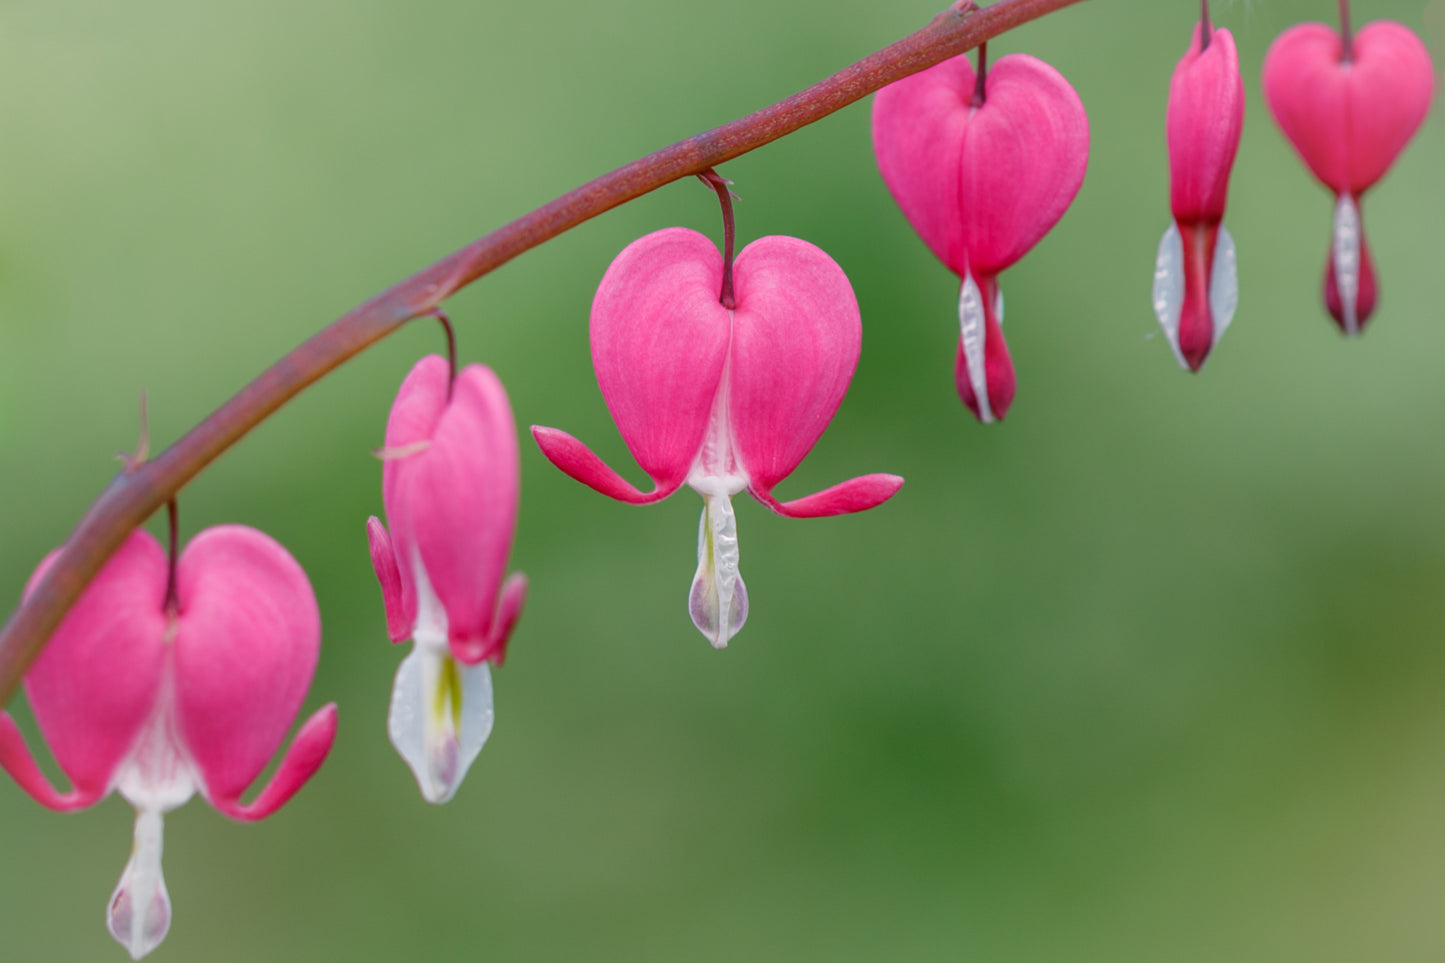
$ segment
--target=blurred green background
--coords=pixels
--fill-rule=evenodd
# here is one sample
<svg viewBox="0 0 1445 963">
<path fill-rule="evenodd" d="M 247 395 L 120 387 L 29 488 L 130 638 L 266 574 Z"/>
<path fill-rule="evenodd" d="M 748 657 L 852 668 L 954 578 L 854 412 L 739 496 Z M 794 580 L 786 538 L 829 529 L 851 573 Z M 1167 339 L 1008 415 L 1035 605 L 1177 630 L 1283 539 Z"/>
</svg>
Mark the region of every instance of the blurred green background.
<svg viewBox="0 0 1445 963">
<path fill-rule="evenodd" d="M 739 503 L 751 621 L 726 653 L 712 652 L 685 615 L 700 501 L 686 493 L 648 510 L 615 504 L 560 475 L 523 439 L 523 507 L 514 559 L 534 588 L 497 688 L 496 732 L 453 803 L 428 807 L 384 737 L 389 684 L 404 650 L 389 645 L 362 528 L 381 504 L 375 447 L 395 389 L 415 358 L 442 345 L 434 324 L 403 331 L 309 391 L 190 486 L 181 498 L 183 529 L 243 521 L 275 534 L 312 574 L 327 631 L 308 707 L 340 701 L 342 730 L 329 764 L 289 807 L 260 827 L 230 823 L 197 800 L 169 818 L 165 862 L 176 918 L 157 960 L 548 960 L 1427 961 L 1445 952 L 1445 427 L 1442 127 L 1438 111 L 1365 207 L 1384 300 L 1365 338 L 1346 343 L 1325 316 L 1318 297 L 1332 206 L 1268 121 L 1256 79 L 1267 43 L 1293 21 L 1333 17 L 1329 0 L 1217 5 L 1239 42 L 1249 102 L 1227 223 L 1240 246 L 1241 308 L 1232 330 L 1198 377 L 1178 370 L 1148 306 L 1154 251 L 1168 218 L 1163 116 L 1169 75 L 1189 39 L 1195 3 L 1093 0 L 999 39 L 994 55 L 1024 49 L 1058 66 L 1088 105 L 1095 147 L 1083 193 L 1056 230 L 1003 279 L 1020 394 L 1005 426 L 977 426 L 953 389 L 956 282 L 912 234 L 873 168 L 866 102 L 722 168 L 736 183 L 740 237 L 789 232 L 822 245 L 849 273 L 863 309 L 866 347 L 851 391 L 827 435 L 778 494 L 792 498 L 865 471 L 897 471 L 909 481 L 894 503 L 857 517 L 794 522 Z M 926 23 L 942 0 L 556 3 L 12 0 L 0 7 L 0 590 L 6 606 L 135 444 L 137 392 L 149 391 L 153 438 L 166 444 L 327 320 L 479 234 L 630 158 L 779 99 Z M 585 332 L 591 293 L 612 256 L 636 236 L 673 223 L 719 233 L 712 193 L 687 181 L 597 219 L 509 265 L 450 302 L 465 360 L 486 360 L 505 378 L 520 422 L 563 426 L 640 481 L 594 385 Z M 47 813 L 7 781 L 0 785 L 0 957 L 17 961 L 125 959 L 103 928 L 103 907 L 128 855 L 131 812 L 117 797 L 80 816 Z M 1357 20 L 1445 21 L 1439 0 L 1356 2 Z"/>
</svg>

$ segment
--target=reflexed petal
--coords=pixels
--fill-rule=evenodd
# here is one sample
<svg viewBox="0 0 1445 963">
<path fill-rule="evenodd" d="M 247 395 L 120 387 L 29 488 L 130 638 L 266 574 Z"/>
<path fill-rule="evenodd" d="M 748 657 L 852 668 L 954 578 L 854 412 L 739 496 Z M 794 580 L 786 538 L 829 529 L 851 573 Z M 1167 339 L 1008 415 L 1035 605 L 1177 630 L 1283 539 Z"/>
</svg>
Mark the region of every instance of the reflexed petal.
<svg viewBox="0 0 1445 963">
<path fill-rule="evenodd" d="M 610 265 L 600 284 L 591 309 L 591 346 L 599 387 L 629 450 L 660 491 L 673 491 L 683 482 L 698 451 L 727 356 L 730 333 L 730 312 L 719 303 L 723 261 L 715 245 L 701 234 L 682 228 L 669 228 L 649 234 L 627 246 Z"/>
<path fill-rule="evenodd" d="M 729 497 L 724 494 L 704 495 L 704 507 L 700 521 L 698 543 L 698 566 L 689 594 L 689 611 L 694 624 L 717 650 L 725 648 L 732 637 L 743 627 L 748 613 L 747 593 L 739 569 L 740 557 L 735 518 Z"/>
<path fill-rule="evenodd" d="M 25 677 L 26 691 L 41 731 L 55 758 L 76 787 L 76 798 L 92 802 L 109 791 L 113 776 L 150 716 L 159 691 L 165 657 L 166 617 L 163 610 L 168 576 L 166 554 L 154 538 L 142 529 L 129 535 L 70 610 Z M 52 554 L 40 565 L 27 587 L 27 597 L 56 556 Z"/>
<path fill-rule="evenodd" d="M 862 511 L 873 508 L 892 497 L 903 486 L 904 480 L 901 476 L 878 473 L 851 479 L 814 494 L 782 503 L 777 502 L 770 493 L 751 488 L 753 496 L 779 515 L 796 518 L 834 516 Z"/>
<path fill-rule="evenodd" d="M 441 644 L 419 642 L 399 667 L 395 680 L 388 718 L 388 732 L 391 742 L 415 775 L 423 798 L 439 805 L 451 799 L 491 732 L 493 724 L 493 694 L 489 667 L 486 662 L 470 667 L 457 662 Z"/>
<path fill-rule="evenodd" d="M 559 429 L 537 426 L 532 426 L 532 433 L 543 454 L 558 468 L 576 480 L 611 498 L 631 504 L 650 504 L 670 495 L 682 484 L 682 478 L 665 484 L 656 481 L 651 492 L 642 492 L 620 476 L 580 441 Z"/>
<path fill-rule="evenodd" d="M 409 639 L 412 622 L 404 608 L 400 572 L 389 534 L 379 519 L 372 515 L 368 520 L 367 527 L 370 550 L 373 566 L 381 586 L 389 636 L 394 643 Z"/>
<path fill-rule="evenodd" d="M 0 766 L 29 794 L 39 803 L 55 811 L 72 811 L 87 807 L 100 799 L 108 787 L 92 788 L 86 792 L 75 790 L 65 794 L 55 789 L 35 762 L 18 728 L 9 714 L 0 710 Z"/>
<path fill-rule="evenodd" d="M 254 529 L 232 525 L 206 529 L 189 544 L 178 563 L 177 584 L 180 607 L 174 643 L 176 713 L 184 745 L 203 779 L 208 799 L 236 800 L 272 757 L 293 721 L 309 687 L 317 661 L 320 638 L 319 614 L 311 586 L 299 564 L 272 538 Z"/>
<path fill-rule="evenodd" d="M 243 805 L 234 799 L 211 799 L 212 804 L 224 814 L 238 820 L 249 821 L 264 819 L 286 804 L 303 785 L 315 774 L 327 757 L 334 741 L 337 723 L 337 710 L 334 702 L 317 711 L 302 727 L 271 780 L 252 803 Z"/>
<path fill-rule="evenodd" d="M 745 473 L 753 486 L 766 492 L 793 471 L 827 426 L 846 393 L 857 363 L 861 345 L 861 322 L 854 293 L 842 269 L 819 248 L 795 237 L 765 237 L 748 245 L 737 257 L 735 272 L 737 308 L 734 314 L 728 401 L 731 437 Z"/>
</svg>

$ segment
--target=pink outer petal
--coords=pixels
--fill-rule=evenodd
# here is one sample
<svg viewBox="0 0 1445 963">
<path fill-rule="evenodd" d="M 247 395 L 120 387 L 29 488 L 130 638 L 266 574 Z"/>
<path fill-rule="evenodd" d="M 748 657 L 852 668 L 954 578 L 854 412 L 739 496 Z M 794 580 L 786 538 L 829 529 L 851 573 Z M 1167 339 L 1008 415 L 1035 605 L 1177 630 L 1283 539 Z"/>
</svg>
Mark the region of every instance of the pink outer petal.
<svg viewBox="0 0 1445 963">
<path fill-rule="evenodd" d="M 469 365 L 457 378 L 450 402 L 445 401 L 446 373 L 444 365 L 418 366 L 412 376 L 433 379 L 433 395 L 445 408 L 435 424 L 430 447 L 422 453 L 387 464 L 394 484 L 388 512 L 403 584 L 411 577 L 410 560 L 417 555 L 435 594 L 445 609 L 450 643 L 460 659 L 479 646 L 485 648 L 492 635 L 498 596 L 514 537 L 520 486 L 518 442 L 512 410 L 503 385 L 492 370 L 482 365 Z M 394 444 L 389 430 L 388 445 Z"/>
<path fill-rule="evenodd" d="M 212 798 L 212 802 L 219 811 L 232 818 L 244 821 L 253 821 L 266 818 L 287 803 L 302 786 L 315 774 L 327 757 L 334 742 L 337 723 L 337 711 L 334 703 L 321 708 L 304 724 L 271 780 L 252 803 L 243 805 L 235 798 Z"/>
<path fill-rule="evenodd" d="M 475 665 L 487 660 L 498 666 L 503 664 L 511 634 L 521 615 L 528 588 L 528 579 L 522 573 L 512 573 L 503 584 L 492 635 L 484 644 L 474 645 L 463 651 L 459 651 L 454 647 L 453 654 L 466 665 Z"/>
<path fill-rule="evenodd" d="M 389 534 L 378 517 L 372 516 L 368 519 L 367 530 L 373 566 L 381 586 L 389 637 L 394 642 L 403 642 L 411 636 L 411 623 L 407 618 L 402 599 L 401 577 Z"/>
<path fill-rule="evenodd" d="M 891 498 L 903 486 L 904 480 L 901 476 L 878 473 L 854 478 L 808 496 L 782 503 L 777 502 L 770 493 L 753 490 L 753 496 L 776 513 L 789 517 L 798 518 L 831 516 L 858 512 L 873 508 Z"/>
<path fill-rule="evenodd" d="M 1014 54 L 999 59 L 989 70 L 983 107 L 971 107 L 975 75 L 964 54 L 892 84 L 876 95 L 873 113 L 873 140 L 881 174 L 908 219 L 931 249 L 954 273 L 996 274 L 1017 261 L 1057 223 L 1079 190 L 1087 167 L 1089 137 L 1087 116 L 1076 92 L 1055 69 L 1030 55 Z"/>
<path fill-rule="evenodd" d="M 591 346 L 599 387 L 628 448 L 660 491 L 674 491 L 684 480 L 700 448 L 726 360 L 730 334 L 729 313 L 719 302 L 723 259 L 712 242 L 698 232 L 672 227 L 642 237 L 625 248 L 611 264 L 598 287 L 591 311 Z"/>
<path fill-rule="evenodd" d="M 84 808 L 99 800 L 104 795 L 105 789 L 97 790 L 93 787 L 88 791 L 75 790 L 66 794 L 56 790 L 36 764 L 18 728 L 8 713 L 0 712 L 0 766 L 28 793 L 38 802 L 50 809 L 58 811 L 71 811 Z"/>
<path fill-rule="evenodd" d="M 108 793 L 116 767 L 124 760 L 155 705 L 164 668 L 167 619 L 163 611 L 167 580 L 167 557 L 155 539 L 144 530 L 136 530 L 123 542 L 71 609 L 25 677 L 25 688 L 42 734 L 61 767 L 76 787 L 76 798 L 92 801 Z M 37 569 L 25 591 L 28 596 L 56 556 L 52 552 Z"/>
<path fill-rule="evenodd" d="M 179 610 L 174 642 L 176 712 L 181 736 L 203 781 L 205 794 L 219 809 L 232 805 L 272 757 L 293 721 L 310 684 L 317 660 L 320 640 L 320 618 L 315 599 L 304 571 L 279 543 L 255 529 L 232 525 L 208 528 L 192 541 L 180 558 L 177 573 Z"/>
<path fill-rule="evenodd" d="M 1335 192 L 1361 194 L 1379 180 L 1421 124 L 1429 109 L 1434 83 L 1433 68 L 1425 45 L 1406 27 L 1388 20 L 1368 24 L 1354 36 L 1354 63 L 1342 65 L 1342 39 L 1331 27 L 1316 23 L 1299 24 L 1282 33 L 1270 47 L 1263 68 L 1263 89 L 1267 103 L 1279 126 L 1316 177 Z"/>
<path fill-rule="evenodd" d="M 1213 30 L 1208 48 L 1202 54 L 1199 49 L 1200 31 L 1196 24 L 1188 51 L 1176 67 L 1171 83 L 1166 123 L 1171 179 L 1171 207 L 1174 218 L 1182 223 L 1217 222 L 1223 218 L 1227 196 L 1228 182 L 1242 132 L 1244 112 L 1244 92 L 1235 42 L 1229 30 L 1220 27 Z"/>
<path fill-rule="evenodd" d="M 734 266 L 736 297 L 730 377 L 730 415 L 734 448 L 754 490 L 765 493 L 794 470 L 826 428 L 846 392 L 857 364 L 861 345 L 861 323 L 856 299 L 843 270 L 816 246 L 796 238 L 773 236 L 753 241 L 738 255 Z"/>
<path fill-rule="evenodd" d="M 681 479 L 673 479 L 668 484 L 656 483 L 650 492 L 642 492 L 624 479 L 581 442 L 569 434 L 558 429 L 533 425 L 531 432 L 542 453 L 559 469 L 574 479 L 613 499 L 632 504 L 651 504 L 672 494 L 681 484 Z"/>
</svg>

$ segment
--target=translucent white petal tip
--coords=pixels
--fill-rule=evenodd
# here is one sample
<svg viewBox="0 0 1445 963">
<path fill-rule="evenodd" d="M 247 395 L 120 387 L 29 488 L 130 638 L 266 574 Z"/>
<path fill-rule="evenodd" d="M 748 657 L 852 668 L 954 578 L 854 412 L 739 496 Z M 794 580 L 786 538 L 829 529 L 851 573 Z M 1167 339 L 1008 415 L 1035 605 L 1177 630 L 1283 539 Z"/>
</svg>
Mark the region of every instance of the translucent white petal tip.
<svg viewBox="0 0 1445 963">
<path fill-rule="evenodd" d="M 725 494 L 704 495 L 704 507 L 700 521 L 698 543 L 698 566 L 689 595 L 689 612 L 694 624 L 717 650 L 725 648 L 729 640 L 741 629 L 747 618 L 748 606 L 747 593 L 739 570 L 740 556 L 735 517 L 729 496 Z"/>
<path fill-rule="evenodd" d="M 171 906 L 162 872 L 163 824 L 161 813 L 153 808 L 137 811 L 132 853 L 120 880 L 108 904 L 107 923 L 110 933 L 129 953 L 133 960 L 139 960 L 157 947 L 164 939 L 170 926 Z"/>
<path fill-rule="evenodd" d="M 1357 335 L 1360 331 L 1358 304 L 1362 274 L 1362 227 L 1358 208 L 1350 194 L 1341 194 L 1338 199 L 1333 221 L 1331 255 L 1337 290 L 1341 305 L 1345 332 L 1349 335 Z"/>
<path fill-rule="evenodd" d="M 1175 224 L 1171 222 L 1164 234 L 1159 245 L 1154 275 L 1152 296 L 1154 310 L 1171 349 L 1179 363 L 1186 370 L 1190 370 L 1181 350 L 1179 342 L 1179 332 L 1185 292 L 1183 239 Z"/>
<path fill-rule="evenodd" d="M 489 666 L 485 662 L 471 667 L 455 661 L 446 646 L 419 640 L 399 668 L 395 679 L 388 720 L 388 732 L 391 742 L 415 776 L 424 800 L 438 805 L 451 800 L 490 734 L 494 721 L 493 692 Z"/>
<path fill-rule="evenodd" d="M 966 363 L 967 376 L 978 406 L 978 418 L 981 423 L 987 424 L 996 421 L 988 394 L 985 353 L 985 341 L 986 331 L 984 306 L 980 289 L 970 274 L 966 274 L 961 288 L 958 308 L 962 346 Z"/>
<path fill-rule="evenodd" d="M 1217 346 L 1233 319 L 1237 309 L 1239 297 L 1236 248 L 1232 237 L 1224 225 L 1219 225 L 1212 265 L 1209 290 L 1209 301 L 1213 326 L 1212 347 Z"/>
</svg>

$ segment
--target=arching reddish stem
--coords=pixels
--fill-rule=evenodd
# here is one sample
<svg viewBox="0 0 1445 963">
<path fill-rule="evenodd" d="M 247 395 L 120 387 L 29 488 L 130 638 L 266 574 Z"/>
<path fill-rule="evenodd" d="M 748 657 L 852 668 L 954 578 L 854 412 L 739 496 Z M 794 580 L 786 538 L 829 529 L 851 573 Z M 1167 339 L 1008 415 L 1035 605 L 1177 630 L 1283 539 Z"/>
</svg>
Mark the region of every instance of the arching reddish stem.
<svg viewBox="0 0 1445 963">
<path fill-rule="evenodd" d="M 971 49 L 996 35 L 1082 0 L 1001 0 L 980 10 L 965 2 L 939 14 L 928 26 L 795 95 L 738 120 L 684 140 L 625 165 L 567 193 L 457 251 L 357 307 L 290 352 L 153 460 L 121 472 L 95 500 L 69 535 L 60 556 L 0 630 L 0 706 L 13 695 L 25 671 L 88 582 L 127 536 L 218 456 L 309 385 L 414 318 L 428 314 L 450 295 L 520 254 L 601 213 L 679 179 L 695 175 L 817 121 L 892 82 Z"/>
</svg>

